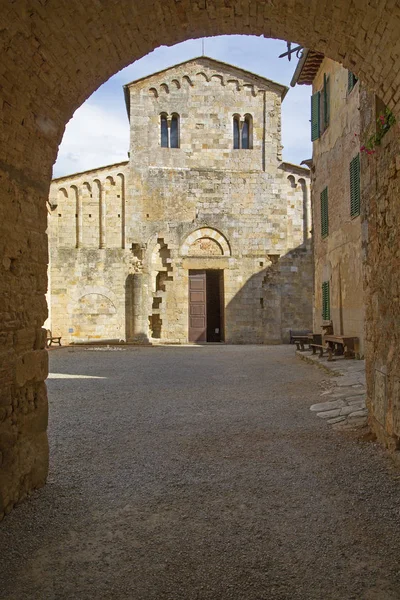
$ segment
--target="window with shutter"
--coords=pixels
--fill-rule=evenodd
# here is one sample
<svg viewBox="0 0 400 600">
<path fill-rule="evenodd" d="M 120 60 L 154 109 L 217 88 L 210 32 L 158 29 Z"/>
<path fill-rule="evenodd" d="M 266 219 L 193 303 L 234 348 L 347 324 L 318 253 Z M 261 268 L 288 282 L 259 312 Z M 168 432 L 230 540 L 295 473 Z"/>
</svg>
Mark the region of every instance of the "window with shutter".
<svg viewBox="0 0 400 600">
<path fill-rule="evenodd" d="M 355 217 L 360 215 L 360 156 L 361 155 L 357 154 L 350 163 L 350 213 L 351 217 Z"/>
<path fill-rule="evenodd" d="M 329 230 L 328 204 L 328 189 L 327 187 L 320 193 L 321 215 L 321 235 L 324 239 L 324 237 L 328 236 Z"/>
<path fill-rule="evenodd" d="M 324 321 L 326 321 L 330 320 L 330 285 L 329 281 L 326 281 L 322 283 L 322 317 Z"/>
<path fill-rule="evenodd" d="M 350 71 L 348 71 L 348 93 L 350 93 L 354 87 L 358 80 L 358 78 Z"/>
<path fill-rule="evenodd" d="M 313 94 L 311 98 L 311 140 L 314 141 L 320 137 L 320 92 L 316 92 L 318 93 Z"/>
</svg>

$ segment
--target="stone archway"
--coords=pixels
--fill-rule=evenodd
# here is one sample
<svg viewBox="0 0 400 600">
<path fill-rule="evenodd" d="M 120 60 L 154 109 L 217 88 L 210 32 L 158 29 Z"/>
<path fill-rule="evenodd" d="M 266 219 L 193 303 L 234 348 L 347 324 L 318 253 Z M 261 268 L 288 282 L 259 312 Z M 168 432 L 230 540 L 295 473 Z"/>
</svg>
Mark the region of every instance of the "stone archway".
<svg viewBox="0 0 400 600">
<path fill-rule="evenodd" d="M 0 134 L 0 201 L 1 211 L 0 228 L 2 276 L 0 287 L 1 324 L 0 429 L 0 451 L 2 475 L 0 487 L 0 517 L 31 489 L 44 484 L 47 474 L 48 451 L 46 434 L 47 404 L 44 382 L 47 359 L 41 327 L 47 316 L 45 294 L 47 287 L 47 268 L 46 205 L 52 168 L 66 123 L 78 106 L 103 82 L 120 69 L 162 44 L 173 44 L 191 37 L 234 33 L 262 35 L 296 41 L 343 63 L 376 92 L 396 113 L 400 116 L 400 38 L 399 31 L 400 9 L 395 1 L 358 3 L 339 0 L 334 4 L 311 3 L 306 0 L 244 0 L 240 4 L 223 0 L 154 0 L 144 3 L 127 0 L 100 4 L 84 0 L 73 0 L 67 3 L 58 0 L 30 5 L 24 0 L 2 5 L 0 16 L 2 57 L 1 66 L 1 90 L 2 110 Z"/>
</svg>

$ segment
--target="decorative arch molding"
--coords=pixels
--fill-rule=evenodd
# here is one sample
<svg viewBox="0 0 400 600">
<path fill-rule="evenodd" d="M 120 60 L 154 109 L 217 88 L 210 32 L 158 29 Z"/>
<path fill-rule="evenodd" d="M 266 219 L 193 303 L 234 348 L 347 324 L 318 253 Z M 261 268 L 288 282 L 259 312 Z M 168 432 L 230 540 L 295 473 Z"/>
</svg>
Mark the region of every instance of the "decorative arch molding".
<svg viewBox="0 0 400 600">
<path fill-rule="evenodd" d="M 180 80 L 176 77 L 169 82 L 165 81 L 161 83 L 153 85 L 148 90 L 148 94 L 154 98 L 158 98 L 163 94 L 169 94 L 172 89 L 180 90 L 185 83 L 192 87 L 199 84 L 206 84 L 210 83 L 219 84 L 224 87 L 233 87 L 238 91 L 242 90 L 249 93 L 253 96 L 256 97 L 259 92 L 264 92 L 265 88 L 257 86 L 253 83 L 242 80 L 218 73 L 207 73 L 204 71 L 200 71 L 192 75 L 184 74 Z"/>
<path fill-rule="evenodd" d="M 226 85 L 234 86 L 238 92 L 239 90 L 240 92 L 241 87 L 238 79 L 228 79 L 226 83 Z"/>
<path fill-rule="evenodd" d="M 94 295 L 103 296 L 109 300 L 115 307 L 118 306 L 118 298 L 114 291 L 108 287 L 102 286 L 82 286 L 72 291 L 67 305 L 67 309 L 70 314 L 74 310 L 74 306 L 78 303 L 80 299 L 87 296 Z"/>
<path fill-rule="evenodd" d="M 184 75 L 182 79 L 182 81 L 184 81 L 189 84 L 190 87 L 193 87 L 194 85 L 191 79 L 188 75 Z"/>
<path fill-rule="evenodd" d="M 114 186 L 116 182 L 115 181 L 114 177 L 112 175 L 108 175 L 105 179 L 105 183 L 107 183 L 107 181 L 110 185 Z"/>
<path fill-rule="evenodd" d="M 200 72 L 196 73 L 196 78 L 197 76 L 198 80 L 207 82 L 207 84 L 210 80 L 206 73 L 204 72 Z"/>
<path fill-rule="evenodd" d="M 210 81 L 214 83 L 218 83 L 222 86 L 225 86 L 225 79 L 223 75 L 218 74 L 214 74 L 210 76 Z"/>
<path fill-rule="evenodd" d="M 194 231 L 190 234 L 187 237 L 183 244 L 182 244 L 180 252 L 181 256 L 189 256 L 190 248 L 194 243 L 202 238 L 209 238 L 213 240 L 221 247 L 222 251 L 222 256 L 227 257 L 231 256 L 231 252 L 229 244 L 226 238 L 218 231 L 212 228 L 208 227 L 204 227 Z"/>
<path fill-rule="evenodd" d="M 92 193 L 92 186 L 88 181 L 84 181 L 81 186 L 82 190 L 86 191 L 90 196 Z"/>
<path fill-rule="evenodd" d="M 74 312 L 81 312 L 87 314 L 117 314 L 117 309 L 115 303 L 110 298 L 110 297 L 104 294 L 95 292 L 90 292 L 79 297 L 74 306 Z"/>
</svg>

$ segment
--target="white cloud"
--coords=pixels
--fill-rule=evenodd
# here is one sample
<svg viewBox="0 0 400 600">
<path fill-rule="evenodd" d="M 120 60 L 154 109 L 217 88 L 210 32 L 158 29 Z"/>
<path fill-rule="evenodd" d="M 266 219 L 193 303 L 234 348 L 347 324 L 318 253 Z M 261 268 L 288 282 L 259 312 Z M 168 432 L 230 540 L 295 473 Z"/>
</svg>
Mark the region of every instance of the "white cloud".
<svg viewBox="0 0 400 600">
<path fill-rule="evenodd" d="M 59 150 L 59 154 L 53 170 L 53 176 L 56 177 L 126 160 L 129 146 L 129 125 L 127 116 L 119 111 L 110 111 L 103 107 L 88 100 L 76 111 L 66 127 L 65 133 Z"/>
</svg>

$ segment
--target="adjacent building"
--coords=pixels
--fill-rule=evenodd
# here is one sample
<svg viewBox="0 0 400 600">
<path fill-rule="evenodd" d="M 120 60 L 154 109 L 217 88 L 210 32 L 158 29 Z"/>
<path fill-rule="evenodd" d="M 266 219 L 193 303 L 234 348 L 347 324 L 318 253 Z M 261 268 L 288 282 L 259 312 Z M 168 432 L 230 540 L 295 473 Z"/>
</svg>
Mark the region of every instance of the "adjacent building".
<svg viewBox="0 0 400 600">
<path fill-rule="evenodd" d="M 294 75 L 292 85 L 312 85 L 311 112 L 311 137 L 313 142 L 312 173 L 312 195 L 314 274 L 314 308 L 313 327 L 315 332 L 320 332 L 323 322 L 332 321 L 334 334 L 359 337 L 359 355 L 364 355 L 364 321 L 365 317 L 362 263 L 362 239 L 360 178 L 360 86 L 353 74 L 338 63 L 310 50 L 305 50 Z"/>
<path fill-rule="evenodd" d="M 281 127 L 281 104 L 287 92 L 286 87 L 257 75 L 206 57 L 200 57 L 128 84 L 124 88 L 130 128 L 130 151 L 128 161 L 52 180 L 50 192 L 48 233 L 50 245 L 49 327 L 67 342 L 106 340 L 179 343 L 189 342 L 278 343 L 289 340 L 289 329 L 309 328 L 312 324 L 312 288 L 313 272 L 310 236 L 311 220 L 308 168 L 282 162 Z"/>
</svg>

